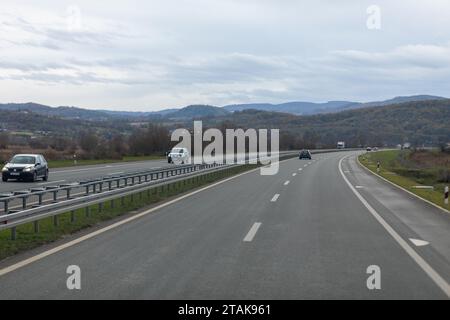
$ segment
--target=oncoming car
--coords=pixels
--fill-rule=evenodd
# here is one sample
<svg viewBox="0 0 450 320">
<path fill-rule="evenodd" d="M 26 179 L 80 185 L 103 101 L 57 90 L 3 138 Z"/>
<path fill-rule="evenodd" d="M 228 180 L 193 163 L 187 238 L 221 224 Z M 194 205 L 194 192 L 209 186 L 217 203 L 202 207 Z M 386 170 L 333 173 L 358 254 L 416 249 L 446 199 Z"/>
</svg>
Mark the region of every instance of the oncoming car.
<svg viewBox="0 0 450 320">
<path fill-rule="evenodd" d="M 299 154 L 299 159 L 307 159 L 311 160 L 312 156 L 311 157 L 311 152 L 308 150 L 302 150 Z"/>
<path fill-rule="evenodd" d="M 9 179 L 26 180 L 35 181 L 39 178 L 41 178 L 45 181 L 48 181 L 49 171 L 47 162 L 43 156 L 38 154 L 18 154 L 13 157 L 2 169 L 2 181 L 6 183 Z"/>
<path fill-rule="evenodd" d="M 173 148 L 167 157 L 168 161 L 168 163 L 173 163 L 177 162 L 183 164 L 187 163 L 190 161 L 190 157 L 189 152 L 187 149 L 188 148 Z"/>
</svg>

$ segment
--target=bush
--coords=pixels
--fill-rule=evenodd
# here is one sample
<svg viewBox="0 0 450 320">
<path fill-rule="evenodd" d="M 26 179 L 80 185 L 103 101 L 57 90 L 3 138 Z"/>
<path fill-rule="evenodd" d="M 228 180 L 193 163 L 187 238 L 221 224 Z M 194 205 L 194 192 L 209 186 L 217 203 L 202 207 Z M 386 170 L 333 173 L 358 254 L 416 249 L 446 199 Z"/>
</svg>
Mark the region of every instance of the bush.
<svg viewBox="0 0 450 320">
<path fill-rule="evenodd" d="M 440 169 L 439 168 L 438 175 L 438 182 L 446 183 L 450 182 L 450 169 L 444 168 Z"/>
</svg>

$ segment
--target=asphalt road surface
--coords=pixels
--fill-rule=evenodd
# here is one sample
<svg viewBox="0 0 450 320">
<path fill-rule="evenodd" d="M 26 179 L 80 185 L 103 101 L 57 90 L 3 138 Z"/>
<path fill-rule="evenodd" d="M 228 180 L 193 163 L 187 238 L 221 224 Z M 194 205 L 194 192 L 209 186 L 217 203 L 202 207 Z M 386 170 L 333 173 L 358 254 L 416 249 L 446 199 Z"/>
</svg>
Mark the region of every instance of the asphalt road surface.
<svg viewBox="0 0 450 320">
<path fill-rule="evenodd" d="M 73 167 L 57 169 L 50 169 L 49 179 L 47 182 L 41 181 L 33 182 L 10 180 L 7 182 L 0 182 L 0 193 L 4 193 L 10 191 L 25 190 L 34 187 L 39 187 L 51 185 L 57 185 L 65 183 L 78 182 L 84 180 L 99 178 L 109 175 L 116 175 L 125 173 L 151 169 L 161 168 L 169 165 L 165 159 L 160 160 L 140 161 L 135 162 L 115 163 L 99 165 L 94 165 Z"/>
<path fill-rule="evenodd" d="M 103 299 L 341 299 L 448 299 L 450 275 L 450 215 L 398 189 L 368 173 L 355 162 L 356 152 L 339 152 L 313 156 L 313 161 L 293 159 L 281 162 L 279 174 L 272 176 L 261 176 L 258 171 L 249 172 L 173 202 L 118 225 L 78 240 L 73 238 L 56 244 L 54 252 L 49 252 L 47 247 L 3 261 L 0 265 L 0 299 Z M 81 290 L 69 290 L 65 284 L 69 275 L 65 272 L 70 264 L 79 266 L 81 271 Z M 367 285 L 370 276 L 367 272 L 369 265 L 380 269 L 380 288 L 370 290 Z"/>
</svg>

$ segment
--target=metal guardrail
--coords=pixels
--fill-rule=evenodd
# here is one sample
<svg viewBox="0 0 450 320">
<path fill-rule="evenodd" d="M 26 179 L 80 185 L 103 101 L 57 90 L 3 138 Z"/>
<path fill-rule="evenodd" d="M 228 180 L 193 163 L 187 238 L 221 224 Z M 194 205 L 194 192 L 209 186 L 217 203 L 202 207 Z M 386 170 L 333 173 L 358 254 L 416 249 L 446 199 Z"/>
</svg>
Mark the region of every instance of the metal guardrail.
<svg viewBox="0 0 450 320">
<path fill-rule="evenodd" d="M 115 176 L 107 176 L 102 178 L 54 186 L 50 186 L 12 192 L 0 195 L 0 200 L 3 204 L 3 215 L 0 215 L 0 230 L 11 229 L 11 238 L 16 239 L 15 227 L 30 222 L 35 222 L 35 231 L 37 232 L 39 228 L 37 221 L 44 218 L 61 214 L 84 208 L 88 209 L 91 206 L 120 198 L 153 188 L 209 173 L 213 171 L 221 170 L 243 164 L 214 164 L 197 164 L 150 170 L 140 172 L 128 173 Z M 280 152 L 279 159 L 288 158 L 298 154 L 298 151 Z M 10 210 L 9 203 L 21 201 L 21 210 Z M 312 150 L 312 154 L 341 151 L 333 149 L 325 150 Z M 84 191 L 76 194 L 72 193 L 76 189 Z M 50 195 L 50 199 L 44 202 L 44 198 Z M 63 197 L 57 197 L 61 193 L 66 193 Z M 29 199 L 33 199 L 36 201 L 30 204 Z"/>
<path fill-rule="evenodd" d="M 61 204 L 63 205 L 74 200 L 86 199 L 93 195 L 98 196 L 102 194 L 106 191 L 118 190 L 123 191 L 130 187 L 148 182 L 154 182 L 168 179 L 168 178 L 187 174 L 221 166 L 220 164 L 197 164 L 165 169 L 154 169 L 148 171 L 124 174 L 119 176 L 103 177 L 105 178 L 55 186 L 49 186 L 41 188 L 34 188 L 29 190 L 17 191 L 7 194 L 0 195 L 0 202 L 4 203 L 3 215 L 0 216 L 0 224 L 25 215 L 29 215 L 39 211 L 43 207 L 48 208 L 53 207 L 57 208 Z M 8 204 L 15 200 L 22 200 L 22 210 L 9 210 Z M 80 197 L 72 197 L 72 190 L 81 188 L 86 190 Z M 44 205 L 43 198 L 46 194 L 52 196 L 51 204 Z M 27 200 L 32 199 L 37 196 L 37 204 L 30 207 Z M 66 196 L 64 199 L 58 198 L 59 192 L 65 192 Z"/>
</svg>

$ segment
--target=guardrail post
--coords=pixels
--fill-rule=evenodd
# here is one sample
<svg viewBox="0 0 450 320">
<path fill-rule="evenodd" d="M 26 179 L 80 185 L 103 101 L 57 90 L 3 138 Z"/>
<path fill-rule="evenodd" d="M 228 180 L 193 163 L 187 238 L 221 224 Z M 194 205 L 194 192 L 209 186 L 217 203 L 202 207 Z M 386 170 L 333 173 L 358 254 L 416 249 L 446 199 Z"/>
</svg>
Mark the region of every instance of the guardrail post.
<svg viewBox="0 0 450 320">
<path fill-rule="evenodd" d="M 124 206 L 124 197 L 121 197 L 121 206 Z"/>
<path fill-rule="evenodd" d="M 39 232 L 39 221 L 34 221 L 34 232 L 37 233 Z"/>
<path fill-rule="evenodd" d="M 113 209 L 114 209 L 114 205 L 115 203 L 113 198 L 110 203 L 110 208 Z"/>
<path fill-rule="evenodd" d="M 53 223 L 54 227 L 57 227 L 59 225 L 58 216 L 59 215 L 55 215 L 54 217 L 53 215 Z"/>
<path fill-rule="evenodd" d="M 102 212 L 103 208 L 103 203 L 102 202 L 98 204 L 98 211 L 101 212 Z"/>
<path fill-rule="evenodd" d="M 75 222 L 75 211 L 73 210 L 71 211 L 70 220 L 72 223 Z"/>
<path fill-rule="evenodd" d="M 90 208 L 88 205 L 85 209 L 85 213 L 86 217 L 89 217 L 90 215 Z"/>
<path fill-rule="evenodd" d="M 17 237 L 16 231 L 16 227 L 12 227 L 14 228 L 11 228 L 11 240 L 16 240 L 16 235 Z"/>
</svg>

